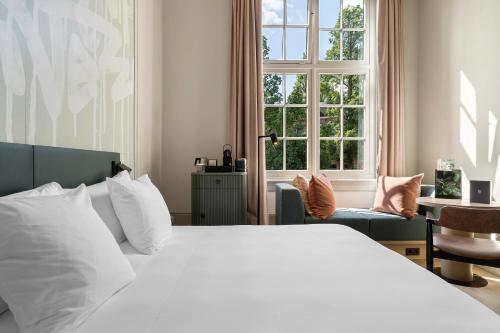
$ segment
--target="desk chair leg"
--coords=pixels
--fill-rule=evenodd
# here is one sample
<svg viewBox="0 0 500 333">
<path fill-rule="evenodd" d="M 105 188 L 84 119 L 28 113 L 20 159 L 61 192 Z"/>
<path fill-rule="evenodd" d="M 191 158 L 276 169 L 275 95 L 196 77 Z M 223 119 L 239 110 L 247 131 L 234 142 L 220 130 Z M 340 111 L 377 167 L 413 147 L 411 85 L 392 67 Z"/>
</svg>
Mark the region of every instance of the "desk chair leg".
<svg viewBox="0 0 500 333">
<path fill-rule="evenodd" d="M 433 272 L 433 265 L 434 267 L 433 260 L 433 251 L 432 246 L 430 250 L 428 246 L 427 251 L 427 256 L 426 260 L 427 268 L 429 271 Z"/>
<path fill-rule="evenodd" d="M 426 243 L 426 265 L 428 270 L 432 272 L 433 272 L 433 265 L 434 267 L 433 260 L 434 259 L 433 252 L 433 224 L 431 221 L 427 221 Z"/>
</svg>

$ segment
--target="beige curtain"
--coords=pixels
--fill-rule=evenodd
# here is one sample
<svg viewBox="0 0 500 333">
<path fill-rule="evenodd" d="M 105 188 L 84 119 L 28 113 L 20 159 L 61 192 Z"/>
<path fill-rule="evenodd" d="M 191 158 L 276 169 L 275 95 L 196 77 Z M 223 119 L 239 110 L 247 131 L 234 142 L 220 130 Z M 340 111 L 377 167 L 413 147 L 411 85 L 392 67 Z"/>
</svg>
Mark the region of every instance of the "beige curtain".
<svg viewBox="0 0 500 333">
<path fill-rule="evenodd" d="M 377 52 L 378 58 L 378 97 L 377 102 L 380 122 L 379 127 L 378 175 L 403 176 L 405 172 L 404 127 L 404 77 L 403 54 L 403 41 L 401 0 L 379 0 L 377 10 L 377 38 L 378 48 Z"/>
<path fill-rule="evenodd" d="M 263 74 L 261 33 L 261 0 L 232 0 L 231 48 L 230 109 L 230 136 L 236 158 L 247 158 L 248 178 L 248 213 L 251 224 L 255 224 L 257 220 L 258 203 L 260 206 L 260 224 L 268 224 L 267 211 L 264 144 L 261 145 L 260 167 L 259 169 L 258 149 L 257 144 L 259 135 L 263 134 L 264 126 L 262 79 Z M 258 170 L 260 170 L 260 180 L 258 184 Z M 260 201 L 258 194 L 260 190 Z"/>
</svg>

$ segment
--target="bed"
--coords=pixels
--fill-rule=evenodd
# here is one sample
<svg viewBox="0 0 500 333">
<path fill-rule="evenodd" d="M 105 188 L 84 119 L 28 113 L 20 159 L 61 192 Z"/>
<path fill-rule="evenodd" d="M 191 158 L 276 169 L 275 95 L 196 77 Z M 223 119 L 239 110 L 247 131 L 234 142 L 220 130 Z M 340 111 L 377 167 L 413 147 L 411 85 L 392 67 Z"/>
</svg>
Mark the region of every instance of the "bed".
<svg viewBox="0 0 500 333">
<path fill-rule="evenodd" d="M 173 235 L 161 251 L 151 256 L 139 254 L 125 241 L 120 247 L 136 271 L 137 279 L 108 300 L 79 327 L 77 333 L 114 332 L 139 332 L 143 333 L 172 332 L 178 333 L 277 332 L 497 332 L 500 322 L 499 316 L 476 300 L 405 258 L 387 249 L 360 233 L 341 225 L 302 225 L 298 226 L 232 226 L 210 227 L 174 227 Z M 0 315 L 0 333 L 19 333 L 11 312 Z"/>
</svg>

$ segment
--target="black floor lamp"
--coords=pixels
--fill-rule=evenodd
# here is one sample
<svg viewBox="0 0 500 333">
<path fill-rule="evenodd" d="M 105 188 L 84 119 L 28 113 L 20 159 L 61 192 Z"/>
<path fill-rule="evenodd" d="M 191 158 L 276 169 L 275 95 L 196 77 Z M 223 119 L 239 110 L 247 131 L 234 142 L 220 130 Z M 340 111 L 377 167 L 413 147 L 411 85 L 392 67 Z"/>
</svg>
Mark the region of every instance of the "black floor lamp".
<svg viewBox="0 0 500 333">
<path fill-rule="evenodd" d="M 257 220 L 259 226 L 260 224 L 260 141 L 261 139 L 270 138 L 272 143 L 273 148 L 275 149 L 278 142 L 277 136 L 275 130 L 272 130 L 270 134 L 261 136 L 258 136 L 258 142 L 257 140 L 258 150 L 258 171 L 257 178 L 258 184 L 258 188 L 257 207 L 258 205 Z"/>
</svg>

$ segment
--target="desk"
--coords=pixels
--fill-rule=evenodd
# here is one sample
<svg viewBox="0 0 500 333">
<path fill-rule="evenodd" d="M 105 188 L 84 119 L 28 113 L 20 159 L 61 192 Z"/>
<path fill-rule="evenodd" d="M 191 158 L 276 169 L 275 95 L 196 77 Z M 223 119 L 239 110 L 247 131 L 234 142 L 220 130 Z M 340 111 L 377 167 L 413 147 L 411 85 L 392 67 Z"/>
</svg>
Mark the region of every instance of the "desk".
<svg viewBox="0 0 500 333">
<path fill-rule="evenodd" d="M 420 205 L 439 209 L 446 206 L 466 207 L 477 208 L 483 208 L 500 209 L 500 202 L 492 202 L 488 204 L 472 203 L 468 200 L 458 199 L 445 199 L 430 197 L 419 197 L 416 202 Z M 463 263 L 445 260 L 441 260 L 441 273 L 445 278 L 457 281 L 469 283 L 473 281 L 473 277 L 472 264 Z M 474 237 L 474 233 L 460 231 L 442 227 L 441 232 L 442 234 L 455 235 L 469 237 Z M 437 217 L 427 212 L 428 218 L 437 218 Z"/>
</svg>

